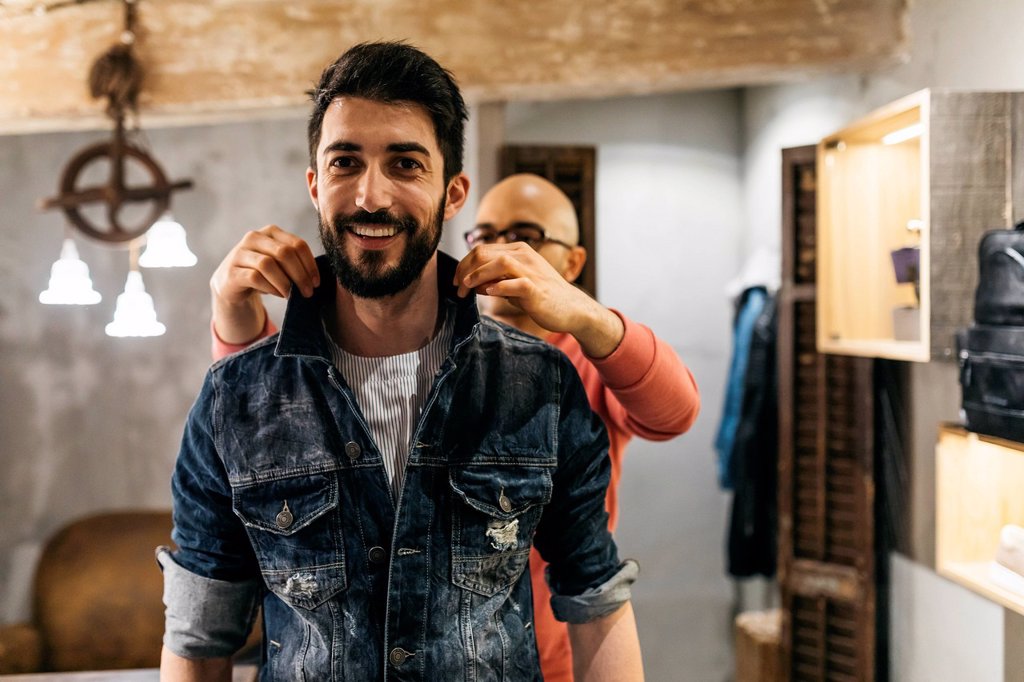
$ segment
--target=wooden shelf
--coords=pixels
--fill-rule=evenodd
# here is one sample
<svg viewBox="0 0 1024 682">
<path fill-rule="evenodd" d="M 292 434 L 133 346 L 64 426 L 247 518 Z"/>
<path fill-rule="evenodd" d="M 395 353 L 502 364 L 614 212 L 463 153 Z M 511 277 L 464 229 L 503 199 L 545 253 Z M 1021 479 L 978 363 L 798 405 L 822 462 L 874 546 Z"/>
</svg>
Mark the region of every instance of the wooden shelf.
<svg viewBox="0 0 1024 682">
<path fill-rule="evenodd" d="M 1001 577 L 999 568 L 993 566 L 1001 529 L 1008 524 L 1024 525 L 1024 444 L 977 435 L 957 426 L 943 425 L 940 430 L 936 454 L 937 507 L 936 526 L 936 568 L 940 574 L 1005 607 L 1024 615 L 1024 576 L 1020 576 L 1021 591 L 1014 589 L 1014 574 L 1008 579 Z"/>
<path fill-rule="evenodd" d="M 926 362 L 932 359 L 954 360 L 954 332 L 971 323 L 977 275 L 976 248 L 984 231 L 1012 225 L 1013 219 L 1006 199 L 1013 194 L 1014 175 L 1024 164 L 1013 149 L 1023 127 L 1024 93 L 981 93 L 923 90 L 882 108 L 823 139 L 817 146 L 818 199 L 817 278 L 818 286 L 818 349 L 823 352 Z M 917 249 L 917 277 L 897 281 L 894 251 Z"/>
<path fill-rule="evenodd" d="M 907 341 L 899 341 L 884 339 L 849 339 L 837 340 L 833 339 L 828 345 L 827 352 L 836 354 L 866 357 L 882 357 L 897 360 L 924 362 L 929 360 L 928 349 L 920 343 Z"/>
<path fill-rule="evenodd" d="M 986 598 L 1018 613 L 1024 614 L 1024 590 L 1010 589 L 1007 584 L 997 578 L 993 578 L 993 562 L 952 562 L 938 569 L 939 574 L 977 593 Z M 1024 583 L 1024 576 L 1017 579 Z"/>
</svg>

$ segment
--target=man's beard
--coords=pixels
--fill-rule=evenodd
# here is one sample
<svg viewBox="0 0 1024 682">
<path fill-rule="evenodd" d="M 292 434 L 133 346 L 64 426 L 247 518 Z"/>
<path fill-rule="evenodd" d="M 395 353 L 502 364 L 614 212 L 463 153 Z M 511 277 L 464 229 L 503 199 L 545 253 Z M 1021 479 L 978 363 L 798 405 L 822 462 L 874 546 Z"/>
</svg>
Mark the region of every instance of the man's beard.
<svg viewBox="0 0 1024 682">
<path fill-rule="evenodd" d="M 340 284 L 354 296 L 367 299 L 387 297 L 396 294 L 410 286 L 421 274 L 438 247 L 441 235 L 446 201 L 443 196 L 432 226 L 422 226 L 411 216 L 396 217 L 385 209 L 371 213 L 361 210 L 345 216 L 334 216 L 332 229 L 324 224 L 323 216 L 318 215 L 319 231 L 327 258 Z M 355 224 L 372 225 L 393 225 L 406 235 L 407 245 L 397 265 L 389 267 L 385 264 L 385 251 L 363 250 L 355 263 L 350 259 L 343 248 L 342 240 L 349 227 Z"/>
</svg>

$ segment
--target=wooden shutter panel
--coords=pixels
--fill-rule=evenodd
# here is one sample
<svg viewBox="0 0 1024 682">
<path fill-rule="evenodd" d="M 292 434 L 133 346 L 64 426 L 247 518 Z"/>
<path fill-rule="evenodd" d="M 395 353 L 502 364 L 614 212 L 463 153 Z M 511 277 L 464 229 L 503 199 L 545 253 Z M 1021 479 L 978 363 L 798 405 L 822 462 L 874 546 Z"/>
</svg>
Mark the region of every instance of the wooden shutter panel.
<svg viewBox="0 0 1024 682">
<path fill-rule="evenodd" d="M 508 145 L 501 148 L 501 178 L 518 173 L 532 173 L 546 178 L 565 192 L 575 207 L 580 231 L 580 245 L 587 249 L 588 260 L 576 283 L 596 297 L 596 276 L 595 193 L 596 148 L 591 146 L 542 146 Z"/>
<path fill-rule="evenodd" d="M 802 682 L 862 682 L 875 680 L 876 595 L 874 529 L 874 420 L 873 359 L 818 354 L 816 350 L 815 219 L 814 146 L 783 151 L 783 274 L 779 300 L 780 473 L 779 482 L 779 576 L 783 607 L 784 671 L 789 679 Z"/>
</svg>

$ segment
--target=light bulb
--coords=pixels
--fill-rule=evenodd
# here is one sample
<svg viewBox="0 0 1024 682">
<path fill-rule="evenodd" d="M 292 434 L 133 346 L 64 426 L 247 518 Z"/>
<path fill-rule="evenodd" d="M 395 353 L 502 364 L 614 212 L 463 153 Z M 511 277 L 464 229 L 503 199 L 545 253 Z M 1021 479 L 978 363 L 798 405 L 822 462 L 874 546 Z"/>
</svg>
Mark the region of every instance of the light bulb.
<svg viewBox="0 0 1024 682">
<path fill-rule="evenodd" d="M 146 234 L 146 247 L 138 261 L 140 266 L 148 268 L 173 267 L 190 267 L 196 265 L 197 259 L 187 246 L 185 229 L 182 225 L 174 220 L 169 213 L 165 213 L 159 220 L 155 222 Z"/>
<path fill-rule="evenodd" d="M 141 337 L 158 336 L 165 333 L 166 327 L 157 320 L 152 298 L 146 291 L 140 272 L 133 270 L 128 273 L 124 292 L 118 296 L 113 321 L 105 326 L 106 335 L 118 337 Z"/>
<path fill-rule="evenodd" d="M 886 145 L 892 145 L 901 143 L 921 136 L 923 131 L 923 123 L 916 123 L 890 133 L 882 137 L 882 143 Z"/>
<path fill-rule="evenodd" d="M 44 304 L 79 305 L 92 305 L 100 302 L 102 297 L 93 287 L 87 264 L 80 260 L 74 241 L 65 237 L 62 246 L 60 258 L 53 263 L 47 289 L 39 294 L 39 301 Z"/>
</svg>

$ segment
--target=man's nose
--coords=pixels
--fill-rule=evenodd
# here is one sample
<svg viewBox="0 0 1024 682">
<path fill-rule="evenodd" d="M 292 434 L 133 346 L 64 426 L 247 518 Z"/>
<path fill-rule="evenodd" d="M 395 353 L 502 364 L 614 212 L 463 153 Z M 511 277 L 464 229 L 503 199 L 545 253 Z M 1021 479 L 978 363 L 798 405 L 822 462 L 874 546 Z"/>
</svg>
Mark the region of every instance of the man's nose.
<svg viewBox="0 0 1024 682">
<path fill-rule="evenodd" d="M 368 212 L 373 213 L 382 209 L 391 209 L 393 197 L 393 183 L 386 173 L 374 166 L 369 166 L 361 176 L 358 184 L 355 202 L 358 207 Z"/>
</svg>

